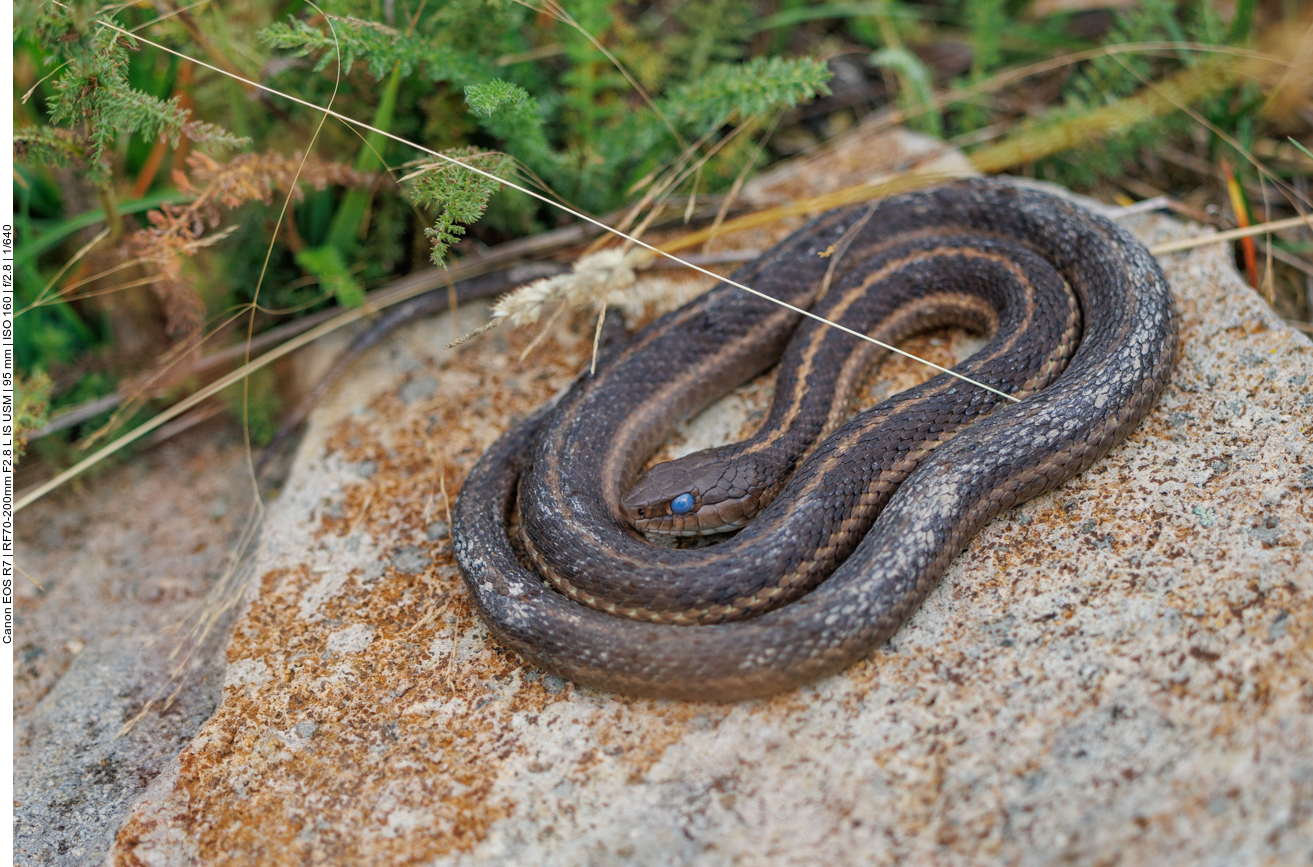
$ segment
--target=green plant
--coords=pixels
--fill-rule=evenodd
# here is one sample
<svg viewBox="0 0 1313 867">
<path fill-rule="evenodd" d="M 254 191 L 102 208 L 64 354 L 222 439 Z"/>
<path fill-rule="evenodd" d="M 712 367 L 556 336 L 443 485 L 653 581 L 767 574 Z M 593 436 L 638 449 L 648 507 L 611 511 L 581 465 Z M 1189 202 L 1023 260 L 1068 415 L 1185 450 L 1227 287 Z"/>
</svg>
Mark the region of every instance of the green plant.
<svg viewBox="0 0 1313 867">
<path fill-rule="evenodd" d="M 49 399 L 53 384 L 49 377 L 41 371 L 26 376 L 19 374 L 14 381 L 15 400 L 12 439 L 15 458 L 21 458 L 25 453 L 28 436 L 43 426 L 48 419 Z"/>
<path fill-rule="evenodd" d="M 164 100 L 133 86 L 128 79 L 128 53 L 139 46 L 132 38 L 98 26 L 99 5 L 83 0 L 72 0 L 68 3 L 40 3 L 27 7 L 32 38 L 48 51 L 44 61 L 63 71 L 54 77 L 46 103 L 50 125 L 20 129 L 14 139 L 26 160 L 56 165 L 77 163 L 90 181 L 104 188 L 112 178 L 107 152 L 121 136 L 136 133 L 147 139 L 164 136 L 175 147 L 182 136 L 215 147 L 236 147 L 248 142 L 214 124 L 194 119 L 177 98 Z"/>
<path fill-rule="evenodd" d="M 318 7 L 296 4 L 278 15 L 246 0 L 200 6 L 100 7 L 78 0 L 71 4 L 21 2 L 16 11 L 16 94 L 32 94 L 16 110 L 19 333 L 17 360 L 23 371 L 49 371 L 51 406 L 59 407 L 126 382 L 158 382 L 147 394 L 162 401 L 180 381 L 163 372 L 218 323 L 259 302 L 250 324 L 254 331 L 327 304 L 358 305 L 373 286 L 414 269 L 558 224 L 560 214 L 541 202 L 443 162 L 420 159 L 396 135 L 595 215 L 663 196 L 726 192 L 751 167 L 782 155 L 764 140 L 777 118 L 785 134 L 822 135 L 829 122 L 898 105 L 920 129 L 976 145 L 1069 129 L 1206 61 L 1207 52 L 1184 50 L 1183 40 L 1221 47 L 1259 44 L 1251 28 L 1266 21 L 1251 0 L 1240 0 L 1225 20 L 1213 3 L 1154 0 L 1111 15 L 1103 31 L 1088 29 L 1090 16 L 1032 15 L 1032 4 L 986 1 L 763 4 L 745 0 L 624 6 L 603 0 L 443 0 L 409 5 L 360 0 L 330 0 Z M 1227 155 L 1246 183 L 1259 177 L 1244 155 L 1270 141 L 1268 82 L 1249 77 L 1208 92 L 1191 107 L 1216 131 L 1179 112 L 1160 112 L 1086 145 L 1044 155 L 1021 169 L 1089 191 L 1127 182 L 1210 193 L 1207 180 L 1146 167 L 1142 155 L 1165 142 L 1207 164 Z M 1001 73 L 1060 54 L 1122 43 L 1167 40 L 1169 49 L 1088 58 L 995 87 Z M 167 48 L 372 125 L 361 134 L 312 108 L 258 92 L 169 53 Z M 228 200 L 201 207 L 210 175 L 246 183 Z M 830 92 L 831 70 L 848 63 L 848 91 L 803 112 L 790 111 Z M 973 87 L 975 96 L 940 105 L 943 92 Z M 140 29 L 158 48 L 102 25 Z M 943 60 L 942 45 L 957 45 L 966 59 Z M 262 175 L 249 160 L 271 161 Z M 1307 129 L 1288 121 L 1281 134 Z"/>
</svg>

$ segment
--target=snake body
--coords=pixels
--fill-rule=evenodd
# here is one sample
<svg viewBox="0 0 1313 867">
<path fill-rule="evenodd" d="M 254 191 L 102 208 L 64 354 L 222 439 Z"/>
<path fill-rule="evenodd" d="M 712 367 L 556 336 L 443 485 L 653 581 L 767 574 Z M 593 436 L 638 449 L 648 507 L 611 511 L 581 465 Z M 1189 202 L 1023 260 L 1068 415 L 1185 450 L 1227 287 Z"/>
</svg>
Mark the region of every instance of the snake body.
<svg viewBox="0 0 1313 867">
<path fill-rule="evenodd" d="M 497 638 L 534 663 L 575 682 L 627 694 L 727 701 L 791 688 L 847 665 L 893 634 L 979 528 L 997 513 L 1083 471 L 1131 432 L 1165 387 L 1176 355 L 1177 319 L 1166 280 L 1150 254 L 1122 229 L 1063 199 L 996 181 L 969 180 L 822 215 L 734 275 L 736 281 L 889 342 L 926 327 L 956 322 L 991 334 L 986 346 L 957 370 L 1023 401 L 1005 406 L 993 393 L 943 375 L 846 420 L 848 402 L 879 349 L 762 299 L 723 284 L 643 330 L 560 397 L 503 435 L 480 460 L 464 484 L 452 517 L 456 554 L 478 610 Z M 626 495 L 642 465 L 677 423 L 776 362 L 783 353 L 772 410 L 753 439 L 652 470 Z M 731 540 L 700 550 L 657 548 L 633 527 L 679 533 L 744 526 Z M 678 516 L 670 504 L 684 487 L 697 510 Z"/>
</svg>

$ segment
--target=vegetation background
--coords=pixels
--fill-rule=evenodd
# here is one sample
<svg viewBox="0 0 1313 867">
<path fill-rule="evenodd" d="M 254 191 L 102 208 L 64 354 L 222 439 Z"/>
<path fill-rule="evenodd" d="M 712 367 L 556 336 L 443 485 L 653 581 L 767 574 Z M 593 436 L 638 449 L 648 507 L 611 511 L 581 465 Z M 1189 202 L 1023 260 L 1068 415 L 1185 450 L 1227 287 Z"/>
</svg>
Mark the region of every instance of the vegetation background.
<svg viewBox="0 0 1313 867">
<path fill-rule="evenodd" d="M 466 161 L 576 209 L 631 228 L 659 220 L 704 223 L 725 219 L 747 174 L 864 123 L 903 123 L 964 148 L 979 168 L 1049 179 L 1114 203 L 1153 198 L 1188 218 L 1226 229 L 1307 214 L 1313 162 L 1313 16 L 1303 0 L 959 0 L 831 2 L 796 0 L 527 0 L 335 0 L 278 2 L 149 0 L 103 5 L 85 0 L 27 2 L 16 6 L 14 91 L 20 413 L 29 453 L 20 468 L 20 489 L 38 482 L 241 364 L 252 337 L 268 348 L 428 263 L 469 260 L 511 240 L 566 226 L 574 217 L 388 138 L 381 131 Z M 1237 263 L 1283 318 L 1307 330 L 1313 311 L 1313 231 L 1297 226 L 1235 243 Z M 253 442 L 268 441 L 286 408 L 268 368 L 193 408 L 183 423 L 241 411 Z M 368 134 L 280 93 L 370 124 Z M 583 249 L 578 239 L 545 253 L 569 260 Z"/>
</svg>

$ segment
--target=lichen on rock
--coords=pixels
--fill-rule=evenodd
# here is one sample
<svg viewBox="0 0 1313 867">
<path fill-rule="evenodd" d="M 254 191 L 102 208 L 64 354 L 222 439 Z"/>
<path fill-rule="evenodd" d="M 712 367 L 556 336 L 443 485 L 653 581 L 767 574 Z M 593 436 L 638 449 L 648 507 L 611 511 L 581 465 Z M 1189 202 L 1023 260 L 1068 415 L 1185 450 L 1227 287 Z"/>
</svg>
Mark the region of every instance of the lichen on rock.
<svg viewBox="0 0 1313 867">
<path fill-rule="evenodd" d="M 400 346 L 377 350 L 317 414 L 266 532 L 272 538 L 229 648 L 230 676 L 223 703 L 179 759 L 176 779 L 144 799 L 120 833 L 111 863 L 630 864 L 705 863 L 1297 863 L 1313 845 L 1313 516 L 1310 492 L 1313 344 L 1281 323 L 1239 278 L 1223 247 L 1206 247 L 1162 260 L 1182 309 L 1183 351 L 1175 378 L 1159 406 L 1119 449 L 1075 480 L 1001 515 L 978 535 L 895 639 L 841 674 L 785 695 L 727 706 L 639 700 L 579 688 L 524 664 L 486 633 L 463 590 L 445 529 L 460 480 L 509 420 L 550 398 L 588 359 L 592 323 L 553 331 L 525 365 L 514 360 L 533 335 L 501 334 L 448 351 L 438 347 L 477 324 L 477 309 L 414 327 Z M 1126 225 L 1149 244 L 1188 231 L 1164 216 L 1136 216 Z M 745 387 L 732 398 L 739 426 L 751 425 L 770 388 Z M 938 334 L 916 344 L 932 360 L 951 363 L 964 338 Z M 921 376 L 907 361 L 890 363 L 876 393 Z M 894 135 L 877 152 L 911 157 L 924 140 Z M 397 397 L 406 378 L 437 384 L 429 401 Z"/>
</svg>

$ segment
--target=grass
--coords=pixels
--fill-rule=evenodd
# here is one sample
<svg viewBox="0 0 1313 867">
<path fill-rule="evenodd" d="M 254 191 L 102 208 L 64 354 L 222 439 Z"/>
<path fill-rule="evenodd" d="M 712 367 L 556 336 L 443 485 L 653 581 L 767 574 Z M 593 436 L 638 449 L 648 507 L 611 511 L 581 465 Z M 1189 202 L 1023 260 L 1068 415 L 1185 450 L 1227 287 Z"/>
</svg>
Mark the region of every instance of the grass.
<svg viewBox="0 0 1313 867">
<path fill-rule="evenodd" d="M 1003 27 L 963 5 L 789 5 L 766 19 L 747 2 L 726 16 L 713 44 L 660 7 L 612 20 L 590 5 L 519 7 L 461 41 L 443 17 L 386 22 L 307 11 L 274 23 L 262 11 L 238 5 L 176 12 L 154 23 L 129 8 L 120 15 L 141 38 L 124 64 L 124 81 L 148 98 L 185 97 L 200 120 L 252 136 L 247 149 L 292 158 L 304 148 L 317 154 L 289 183 L 251 177 L 230 203 L 190 207 L 199 196 L 177 173 L 195 174 L 196 145 L 183 133 L 161 145 L 140 131 L 110 137 L 99 162 L 87 153 L 61 168 L 53 158 L 20 163 L 19 292 L 32 309 L 19 321 L 21 370 L 47 376 L 51 412 L 85 399 L 87 378 L 131 390 L 161 412 L 72 467 L 80 472 L 329 329 L 323 324 L 240 369 L 185 384 L 169 373 L 212 333 L 245 339 L 301 315 L 344 304 L 338 324 L 360 319 L 363 292 L 418 268 L 425 257 L 425 225 L 434 221 L 457 257 L 557 223 L 562 202 L 576 220 L 598 207 L 637 202 L 625 223 L 641 236 L 646 209 L 680 193 L 693 213 L 700 197 L 738 189 L 748 172 L 854 122 L 910 123 L 968 144 L 971 162 L 986 173 L 1009 171 L 1057 180 L 1113 202 L 1167 195 L 1179 211 L 1222 228 L 1288 220 L 1267 232 L 1273 256 L 1257 267 L 1257 245 L 1242 239 L 1236 250 L 1259 289 L 1288 321 L 1310 322 L 1308 271 L 1313 246 L 1289 219 L 1305 208 L 1312 164 L 1300 140 L 1309 140 L 1309 22 L 1279 4 L 1237 4 L 1236 17 L 1224 21 L 1206 4 L 1146 4 L 1138 11 L 1034 19 L 999 10 Z M 515 188 L 416 190 L 394 182 L 417 173 L 406 154 L 482 153 L 499 146 L 513 161 L 491 173 L 520 180 Z M 20 33 L 15 91 L 33 91 L 18 121 L 35 127 L 58 119 L 59 74 L 38 83 L 40 66 L 57 51 L 37 26 Z M 881 189 L 853 189 L 761 214 L 725 219 L 664 247 L 664 254 L 701 245 L 714 234 L 867 198 L 928 180 L 904 177 Z M 732 64 L 757 62 L 756 77 L 782 56 L 821 58 L 843 74 L 818 101 L 801 68 L 774 67 L 776 91 L 754 92 Z M 253 93 L 274 44 L 308 58 L 258 82 L 278 93 L 241 106 L 234 93 Z M 467 108 L 456 89 L 424 97 L 425 82 L 463 79 L 493 80 Z M 646 160 L 603 133 L 628 115 L 645 117 L 632 142 L 659 155 Z M 103 418 L 67 429 L 68 447 L 45 454 L 75 455 L 93 433 L 114 434 Z M 167 247 L 139 243 L 186 214 L 194 233 Z M 698 80 L 672 66 L 692 38 L 711 73 Z M 221 266 L 222 261 L 263 262 L 250 293 L 251 273 Z M 409 53 L 411 44 L 447 52 L 440 61 Z M 312 109 L 333 97 L 335 124 Z M 277 413 L 277 393 L 268 393 L 258 415 Z M 778 101 L 793 74 L 801 76 L 785 104 Z M 93 21 L 78 33 L 89 42 L 100 27 Z M 471 8 L 457 4 L 442 14 L 459 18 Z M 969 54 L 967 66 L 944 46 Z M 77 139 L 75 125 L 57 143 Z M 103 223 L 108 235 L 87 239 Z"/>
</svg>

